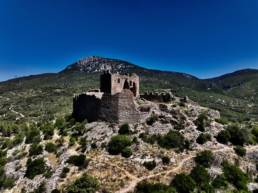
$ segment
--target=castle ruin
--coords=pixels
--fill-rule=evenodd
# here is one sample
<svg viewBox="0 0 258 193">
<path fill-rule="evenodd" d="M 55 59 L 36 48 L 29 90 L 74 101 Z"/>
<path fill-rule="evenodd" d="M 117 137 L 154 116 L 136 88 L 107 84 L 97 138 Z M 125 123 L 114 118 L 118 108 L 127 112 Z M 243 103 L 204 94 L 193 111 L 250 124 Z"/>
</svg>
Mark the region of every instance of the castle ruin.
<svg viewBox="0 0 258 193">
<path fill-rule="evenodd" d="M 100 90 L 96 90 L 88 92 L 75 96 L 73 100 L 73 117 L 78 120 L 82 120 L 86 119 L 90 122 L 100 120 L 111 122 L 124 123 L 133 123 L 139 121 L 139 112 L 137 111 L 134 99 L 139 97 L 139 78 L 136 74 L 128 75 L 113 74 L 107 71 L 105 71 L 100 77 Z"/>
</svg>

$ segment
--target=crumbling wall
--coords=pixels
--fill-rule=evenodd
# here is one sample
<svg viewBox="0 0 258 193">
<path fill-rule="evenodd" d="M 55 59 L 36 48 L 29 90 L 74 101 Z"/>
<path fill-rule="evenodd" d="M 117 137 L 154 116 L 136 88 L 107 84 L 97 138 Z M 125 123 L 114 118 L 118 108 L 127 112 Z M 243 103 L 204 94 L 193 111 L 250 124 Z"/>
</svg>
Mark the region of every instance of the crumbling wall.
<svg viewBox="0 0 258 193">
<path fill-rule="evenodd" d="M 90 122 L 98 120 L 99 116 L 100 107 L 101 101 L 100 99 L 93 95 L 81 94 L 82 95 L 75 96 L 73 99 L 73 116 L 76 120 L 80 121 L 86 119 Z"/>
<path fill-rule="evenodd" d="M 136 107 L 134 103 L 134 97 L 133 93 L 129 90 L 128 89 L 124 89 L 121 93 L 118 93 L 114 95 L 104 94 L 101 101 L 100 115 L 100 119 L 111 122 L 124 123 L 134 123 L 138 121 L 139 119 L 139 113 L 136 109 Z"/>
<path fill-rule="evenodd" d="M 172 101 L 174 97 L 173 97 L 172 93 L 168 92 L 160 93 L 151 92 L 147 92 L 141 95 L 140 96 L 140 97 L 149 101 L 167 103 L 167 102 L 171 102 Z"/>
</svg>

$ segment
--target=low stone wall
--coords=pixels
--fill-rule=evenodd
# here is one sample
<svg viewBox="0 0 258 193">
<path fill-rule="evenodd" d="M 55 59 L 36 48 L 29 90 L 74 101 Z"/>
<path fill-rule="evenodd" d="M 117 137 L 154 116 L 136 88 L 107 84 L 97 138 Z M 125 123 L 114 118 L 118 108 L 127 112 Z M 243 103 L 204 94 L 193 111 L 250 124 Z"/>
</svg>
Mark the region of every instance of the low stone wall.
<svg viewBox="0 0 258 193">
<path fill-rule="evenodd" d="M 149 101 L 158 102 L 160 102 L 165 103 L 170 102 L 172 101 L 174 97 L 173 97 L 172 93 L 168 92 L 160 93 L 151 92 L 147 92 L 141 95 L 140 96 L 140 97 Z"/>
<path fill-rule="evenodd" d="M 101 101 L 102 100 L 93 95 L 81 94 L 82 95 L 75 96 L 73 100 L 73 116 L 76 120 L 80 121 L 86 119 L 90 122 L 98 120 L 99 116 L 100 107 Z"/>
</svg>

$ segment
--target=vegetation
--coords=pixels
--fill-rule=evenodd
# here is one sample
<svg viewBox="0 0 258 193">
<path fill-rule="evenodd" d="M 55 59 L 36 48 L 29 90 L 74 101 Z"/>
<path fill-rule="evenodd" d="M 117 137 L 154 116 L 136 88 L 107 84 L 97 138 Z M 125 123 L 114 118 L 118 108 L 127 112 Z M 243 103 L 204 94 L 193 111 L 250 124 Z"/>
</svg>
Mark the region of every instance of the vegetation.
<svg viewBox="0 0 258 193">
<path fill-rule="evenodd" d="M 112 137 L 109 143 L 108 142 L 108 146 L 107 149 L 109 153 L 113 155 L 117 155 L 123 152 L 124 152 L 123 155 L 128 155 L 129 150 L 128 148 L 132 143 L 131 139 L 126 135 L 117 135 L 113 137 Z"/>
<path fill-rule="evenodd" d="M 195 125 L 197 126 L 197 130 L 202 131 L 202 132 L 206 130 L 205 129 L 209 124 L 210 121 L 209 120 L 206 114 L 204 113 L 203 113 L 198 116 L 198 117 L 195 121 Z"/>
<path fill-rule="evenodd" d="M 130 132 L 130 128 L 128 124 L 127 123 L 122 125 L 121 125 L 118 132 L 120 135 L 126 135 L 130 134 L 131 130 Z"/>
<path fill-rule="evenodd" d="M 42 154 L 43 150 L 43 149 L 42 145 L 33 143 L 34 144 L 31 144 L 29 152 L 29 155 L 32 156 Z"/>
<path fill-rule="evenodd" d="M 83 154 L 79 154 L 81 155 L 73 155 L 68 158 L 67 163 L 72 164 L 78 167 L 87 167 L 88 163 L 88 160 L 86 160 L 86 156 Z"/>
<path fill-rule="evenodd" d="M 166 156 L 163 156 L 162 158 L 162 162 L 164 165 L 168 165 L 170 162 L 170 158 Z"/>
<path fill-rule="evenodd" d="M 225 177 L 228 182 L 232 184 L 239 190 L 247 190 L 248 176 L 239 168 L 238 167 L 227 162 L 224 162 L 223 165 L 223 172 Z"/>
<path fill-rule="evenodd" d="M 145 168 L 149 170 L 153 170 L 156 166 L 156 164 L 155 160 L 151 161 L 145 161 L 143 164 Z"/>
<path fill-rule="evenodd" d="M 206 150 L 204 151 L 203 151 L 197 154 L 197 156 L 195 158 L 195 162 L 200 165 L 201 165 L 206 168 L 210 167 L 212 162 L 214 158 L 213 153 L 211 151 L 207 150 Z"/>
<path fill-rule="evenodd" d="M 190 175 L 194 181 L 195 181 L 197 186 L 198 186 L 198 189 L 203 190 L 204 190 L 209 186 L 210 180 L 210 176 L 207 171 L 203 166 L 199 165 L 195 166 L 197 167 L 194 167 L 190 174 Z"/>
<path fill-rule="evenodd" d="M 144 181 L 139 183 L 138 183 L 135 189 L 135 193 L 176 193 L 175 189 L 169 186 L 159 183 L 152 183 Z"/>
<path fill-rule="evenodd" d="M 246 155 L 246 151 L 244 147 L 240 146 L 236 146 L 235 148 L 234 146 L 234 150 L 236 154 L 242 157 Z"/>
<path fill-rule="evenodd" d="M 70 193 L 94 193 L 98 191 L 99 187 L 99 183 L 96 178 L 93 177 L 88 175 L 85 173 L 78 179 L 69 186 L 66 188 L 65 192 Z"/>
<path fill-rule="evenodd" d="M 162 136 L 159 138 L 158 139 L 158 144 L 162 147 L 168 149 L 173 148 L 184 149 L 185 147 L 185 140 L 183 136 L 180 132 L 171 130 L 172 131 L 169 131 L 166 135 Z"/>
<path fill-rule="evenodd" d="M 174 179 L 173 179 L 171 183 L 172 187 L 176 187 L 174 188 L 176 189 L 178 193 L 189 193 L 193 192 L 196 187 L 196 184 L 193 179 L 189 176 L 183 173 L 181 174 L 177 174 Z"/>
<path fill-rule="evenodd" d="M 222 130 L 217 136 L 216 138 L 218 142 L 223 143 L 221 144 L 226 144 L 230 141 L 231 135 L 229 131 L 227 130 Z"/>
<path fill-rule="evenodd" d="M 201 133 L 196 140 L 197 143 L 202 144 L 206 143 L 206 142 L 211 140 L 211 135 L 207 133 Z"/>
<path fill-rule="evenodd" d="M 48 171 L 49 173 L 49 169 L 46 164 L 43 158 L 40 158 L 33 160 L 29 158 L 27 162 L 27 169 L 25 174 L 25 178 L 26 177 L 30 179 L 33 179 L 36 175 L 43 174 L 47 174 Z"/>
<path fill-rule="evenodd" d="M 218 176 L 213 180 L 212 185 L 212 186 L 216 189 L 225 188 L 223 189 L 227 188 L 228 185 L 227 180 L 224 175 L 220 175 Z"/>
<path fill-rule="evenodd" d="M 57 146 L 54 144 L 50 142 L 45 145 L 45 150 L 50 153 L 56 153 L 57 151 Z"/>
</svg>

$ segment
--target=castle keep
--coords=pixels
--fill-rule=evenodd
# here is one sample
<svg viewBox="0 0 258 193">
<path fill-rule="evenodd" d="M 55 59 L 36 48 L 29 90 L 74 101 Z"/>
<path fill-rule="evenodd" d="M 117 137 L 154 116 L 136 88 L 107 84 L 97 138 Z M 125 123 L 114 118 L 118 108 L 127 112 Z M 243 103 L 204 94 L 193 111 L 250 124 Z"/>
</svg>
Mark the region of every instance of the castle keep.
<svg viewBox="0 0 258 193">
<path fill-rule="evenodd" d="M 111 122 L 124 123 L 133 123 L 139 120 L 139 113 L 136 108 L 134 101 L 134 98 L 139 97 L 139 78 L 136 74 L 128 75 L 113 74 L 106 71 L 100 77 L 100 90 L 91 91 L 75 96 L 73 100 L 73 115 L 77 120 L 81 120 L 86 119 L 91 122 L 93 121 L 102 120 Z"/>
</svg>

